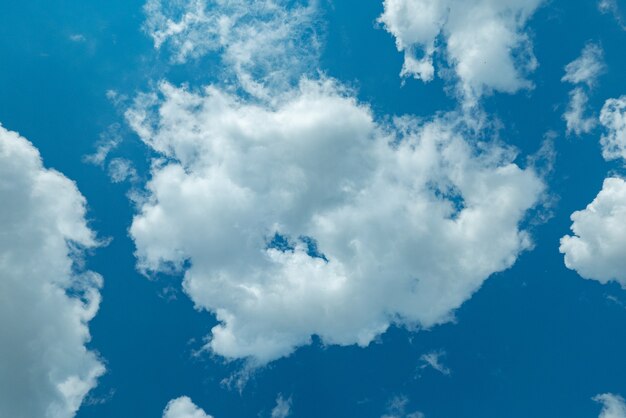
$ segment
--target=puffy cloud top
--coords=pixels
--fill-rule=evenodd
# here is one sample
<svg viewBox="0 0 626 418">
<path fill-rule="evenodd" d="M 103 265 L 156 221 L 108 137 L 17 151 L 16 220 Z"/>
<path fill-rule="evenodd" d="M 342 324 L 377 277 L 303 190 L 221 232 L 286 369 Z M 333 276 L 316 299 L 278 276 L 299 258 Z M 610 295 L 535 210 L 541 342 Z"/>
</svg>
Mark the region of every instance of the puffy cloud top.
<svg viewBox="0 0 626 418">
<path fill-rule="evenodd" d="M 168 403 L 163 413 L 163 418 L 213 418 L 207 414 L 193 403 L 189 397 L 184 396 L 173 400 Z"/>
<path fill-rule="evenodd" d="M 572 230 L 575 236 L 566 236 L 561 239 L 560 251 L 565 255 L 565 263 L 568 268 L 576 270 L 583 278 L 599 280 L 602 284 L 614 279 L 626 288 L 626 183 L 623 179 L 613 177 L 605 179 L 602 189 L 593 202 L 588 205 L 586 209 L 572 214 Z"/>
<path fill-rule="evenodd" d="M 279 103 L 271 106 L 245 101 L 213 85 L 198 93 L 162 82 L 159 95 L 141 96 L 126 116 L 141 138 L 163 157 L 154 161 L 151 181 L 147 185 L 147 200 L 143 202 L 130 230 L 136 244 L 140 268 L 151 271 L 168 271 L 188 265 L 183 286 L 198 308 L 214 312 L 220 323 L 213 330 L 208 348 L 227 358 L 250 358 L 259 365 L 288 354 L 317 334 L 328 344 L 368 344 L 393 323 L 428 327 L 451 320 L 454 310 L 470 297 L 492 273 L 508 269 L 531 243 L 528 233 L 518 228 L 527 211 L 536 204 L 545 186 L 532 169 L 522 169 L 513 163 L 514 153 L 494 143 L 469 141 L 461 119 L 453 114 L 422 123 L 407 117 L 385 126 L 376 122 L 367 106 L 360 104 L 332 80 L 303 81 L 299 88 L 282 96 Z"/>
<path fill-rule="evenodd" d="M 96 385 L 96 380 L 105 370 L 93 352 L 88 351 L 84 345 L 90 340 L 88 323 L 95 315 L 99 305 L 101 278 L 92 272 L 77 273 L 75 262 L 84 249 L 96 246 L 96 241 L 85 220 L 85 200 L 74 184 L 60 173 L 43 167 L 40 155 L 30 142 L 0 126 L 0 255 L 0 400 L 0 417 L 29 418 L 35 417 L 62 418 L 73 417 L 88 391 Z"/>
<path fill-rule="evenodd" d="M 432 80 L 435 73 L 434 60 L 438 55 L 454 69 L 460 81 L 461 92 L 470 103 L 482 94 L 493 90 L 512 93 L 532 85 L 524 76 L 535 69 L 537 65 L 528 35 L 524 31 L 526 22 L 543 0 L 384 0 L 384 11 L 379 19 L 395 38 L 397 49 L 405 53 L 405 60 L 401 75 L 412 76 L 427 81 Z"/>
</svg>

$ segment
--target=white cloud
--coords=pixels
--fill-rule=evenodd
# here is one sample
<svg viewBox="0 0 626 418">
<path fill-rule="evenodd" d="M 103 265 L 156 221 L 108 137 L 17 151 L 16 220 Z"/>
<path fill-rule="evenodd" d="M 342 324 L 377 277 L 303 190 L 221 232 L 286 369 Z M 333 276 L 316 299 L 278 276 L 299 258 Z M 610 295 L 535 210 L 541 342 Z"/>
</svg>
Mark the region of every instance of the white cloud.
<svg viewBox="0 0 626 418">
<path fill-rule="evenodd" d="M 430 367 L 435 370 L 445 375 L 450 375 L 451 373 L 450 369 L 443 364 L 441 360 L 442 357 L 445 356 L 445 352 L 439 351 L 435 351 L 422 355 L 420 358 L 423 364 L 419 367 L 423 369 L 427 367 Z"/>
<path fill-rule="evenodd" d="M 249 358 L 259 365 L 289 354 L 318 334 L 326 344 L 365 346 L 394 323 L 427 328 L 451 320 L 455 309 L 468 299 L 491 274 L 510 268 L 520 253 L 532 246 L 528 233 L 518 228 L 528 209 L 536 205 L 545 186 L 532 169 L 524 170 L 512 163 L 515 154 L 493 142 L 474 143 L 459 117 L 451 114 L 421 124 L 406 116 L 389 125 L 376 124 L 370 110 L 331 80 L 303 81 L 298 88 L 281 96 L 280 102 L 271 106 L 247 102 L 211 85 L 198 93 L 162 82 L 159 95 L 141 96 L 127 114 L 128 121 L 144 142 L 164 157 L 153 162 L 152 178 L 146 187 L 148 196 L 133 221 L 130 232 L 136 244 L 140 268 L 147 271 L 170 271 L 191 262 L 184 279 L 184 289 L 198 308 L 214 312 L 219 320 L 207 348 L 227 358 Z M 285 238 L 281 245 L 269 245 L 276 233 Z"/>
<path fill-rule="evenodd" d="M 291 414 L 291 409 L 292 401 L 291 397 L 285 400 L 282 395 L 279 395 L 276 400 L 276 406 L 272 409 L 271 414 L 271 418 L 288 418 Z"/>
<path fill-rule="evenodd" d="M 133 165 L 132 161 L 122 158 L 115 158 L 110 161 L 108 168 L 108 174 L 112 182 L 116 183 L 120 183 L 128 180 L 132 182 L 137 180 L 138 178 L 136 170 Z"/>
<path fill-rule="evenodd" d="M 434 59 L 445 60 L 454 70 L 459 79 L 461 93 L 470 103 L 481 95 L 493 91 L 512 93 L 533 86 L 525 77 L 537 67 L 529 36 L 523 31 L 527 22 L 543 0 L 384 0 L 384 11 L 379 20 L 395 38 L 397 49 L 405 54 L 405 61 L 401 74 L 405 76 L 413 76 L 426 82 L 434 79 Z"/>
<path fill-rule="evenodd" d="M 623 398 L 620 396 L 608 393 L 594 396 L 593 400 L 604 405 L 598 418 L 626 418 L 626 404 Z"/>
<path fill-rule="evenodd" d="M 588 97 L 587 93 L 581 88 L 577 87 L 570 92 L 570 100 L 567 108 L 562 118 L 566 121 L 566 132 L 569 136 L 572 133 L 579 135 L 591 132 L 597 124 L 597 118 L 584 115 L 587 111 Z"/>
<path fill-rule="evenodd" d="M 565 66 L 565 74 L 562 78 L 561 81 L 579 85 L 583 84 L 587 87 L 577 86 L 569 93 L 570 100 L 563 117 L 566 122 L 566 131 L 567 135 L 573 134 L 580 135 L 588 133 L 597 125 L 597 116 L 586 116 L 588 100 L 588 90 L 592 89 L 595 85 L 599 76 L 604 72 L 605 68 L 602 49 L 599 45 L 589 42 L 582 50 L 580 57 Z"/>
<path fill-rule="evenodd" d="M 602 153 L 603 157 L 607 160 L 626 159 L 626 96 L 622 96 L 617 99 L 608 99 L 601 110 L 600 119 L 601 124 L 609 131 L 601 137 Z"/>
<path fill-rule="evenodd" d="M 302 72 L 314 67 L 318 56 L 317 38 L 312 21 L 316 13 L 315 1 L 309 4 L 284 0 L 260 0 L 252 2 L 244 0 L 178 0 L 170 3 L 159 0 L 148 0 L 144 8 L 147 18 L 144 28 L 152 38 L 156 49 L 168 46 L 174 62 L 183 63 L 210 53 L 220 53 L 229 71 L 233 72 L 240 87 L 255 96 L 265 99 L 269 98 L 267 88 L 285 88 L 285 84 L 296 82 Z"/>
<path fill-rule="evenodd" d="M 29 141 L 0 126 L 0 248 L 0 413 L 1 417 L 24 418 L 40 417 L 53 418 L 73 417 L 88 391 L 96 385 L 96 380 L 104 371 L 104 367 L 93 352 L 87 350 L 85 345 L 90 339 L 88 323 L 97 312 L 100 299 L 99 290 L 103 280 L 97 274 L 90 272 L 79 273 L 77 262 L 85 249 L 95 247 L 97 243 L 85 220 L 85 200 L 74 183 L 56 171 L 44 168 L 39 153 Z"/>
<path fill-rule="evenodd" d="M 213 418 L 195 404 L 194 404 L 190 398 L 186 396 L 184 396 L 171 400 L 167 405 L 163 412 L 163 418 Z M 288 418 L 291 414 L 292 398 L 284 399 L 280 394 L 276 400 L 276 405 L 271 412 L 271 418 Z"/>
<path fill-rule="evenodd" d="M 560 251 L 565 255 L 565 263 L 568 268 L 575 270 L 584 278 L 599 280 L 602 284 L 614 279 L 626 288 L 626 182 L 622 179 L 613 177 L 605 179 L 602 189 L 592 203 L 584 210 L 575 212 L 572 216 L 572 230 L 575 236 L 566 236 L 561 239 Z"/>
<path fill-rule="evenodd" d="M 592 43 L 588 43 L 583 49 L 579 58 L 566 65 L 565 70 L 565 75 L 562 77 L 562 81 L 574 84 L 585 84 L 589 87 L 594 87 L 598 77 L 605 71 L 604 54 L 602 49 L 599 45 Z"/>
<path fill-rule="evenodd" d="M 189 397 L 184 396 L 170 401 L 167 405 L 163 413 L 163 418 L 212 418 L 212 417 L 199 408 L 193 403 Z"/>
</svg>

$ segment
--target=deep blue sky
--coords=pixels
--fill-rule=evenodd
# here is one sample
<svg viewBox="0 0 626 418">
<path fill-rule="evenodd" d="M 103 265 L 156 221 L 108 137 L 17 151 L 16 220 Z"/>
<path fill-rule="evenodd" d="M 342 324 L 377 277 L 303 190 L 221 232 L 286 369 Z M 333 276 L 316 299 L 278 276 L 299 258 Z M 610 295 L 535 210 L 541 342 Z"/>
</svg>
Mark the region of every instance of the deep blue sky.
<svg viewBox="0 0 626 418">
<path fill-rule="evenodd" d="M 141 31 L 143 0 L 80 1 L 40 0 L 13 2 L 5 0 L 0 3 L 0 122 L 8 129 L 17 131 L 38 146 L 46 164 L 74 180 L 89 203 L 90 224 L 102 236 L 113 240 L 88 258 L 88 267 L 104 275 L 103 304 L 90 326 L 93 338 L 89 346 L 100 353 L 109 369 L 77 416 L 81 418 L 118 417 L 159 417 L 168 400 L 186 394 L 215 418 L 268 416 L 278 393 L 292 397 L 294 417 L 381 417 L 392 397 L 404 395 L 409 401 L 407 412 L 418 410 L 430 418 L 493 417 L 595 417 L 600 409 L 590 398 L 604 392 L 626 394 L 626 335 L 626 294 L 617 284 L 601 285 L 565 268 L 557 243 L 569 230 L 571 212 L 584 208 L 596 196 L 608 172 L 621 172 L 620 163 L 606 163 L 601 156 L 598 131 L 579 137 L 566 137 L 561 116 L 571 87 L 560 82 L 565 65 L 577 57 L 587 40 L 602 44 L 608 69 L 590 95 L 591 108 L 598 110 L 607 98 L 626 94 L 626 34 L 610 16 L 599 13 L 594 1 L 553 1 L 537 11 L 529 26 L 539 66 L 531 78 L 536 88 L 513 95 L 499 94 L 484 99 L 485 109 L 503 121 L 502 138 L 520 149 L 522 158 L 538 149 L 547 131 L 555 131 L 556 163 L 548 179 L 555 201 L 550 220 L 532 228 L 536 248 L 522 255 L 514 267 L 489 279 L 479 292 L 458 310 L 456 322 L 415 334 L 395 327 L 367 348 L 309 346 L 258 371 L 241 393 L 219 384 L 239 367 L 207 354 L 193 355 L 215 322 L 211 314 L 194 310 L 191 302 L 180 290 L 180 279 L 165 276 L 146 279 L 135 270 L 134 245 L 127 233 L 134 211 L 127 198 L 128 183 L 112 184 L 103 169 L 83 162 L 83 156 L 92 152 L 102 131 L 119 122 L 124 141 L 116 153 L 132 160 L 145 177 L 149 151 L 128 129 L 119 111 L 105 96 L 109 89 L 131 97 L 161 78 L 199 83 L 212 80 L 211 57 L 184 67 L 169 67 L 165 58 L 154 51 L 151 40 Z M 410 79 L 403 86 L 398 75 L 403 61 L 391 36 L 374 23 L 382 11 L 382 3 L 345 0 L 325 7 L 326 35 L 320 66 L 330 75 L 356 88 L 361 100 L 370 103 L 378 115 L 416 114 L 422 116 L 456 107 L 455 100 L 444 93 L 441 80 L 426 84 Z M 435 350 L 446 351 L 442 360 L 452 372 L 448 377 L 431 369 L 419 370 L 421 355 Z M 85 42 L 70 41 L 72 34 L 83 34 Z M 163 291 L 172 287 L 176 290 L 172 299 Z"/>
</svg>

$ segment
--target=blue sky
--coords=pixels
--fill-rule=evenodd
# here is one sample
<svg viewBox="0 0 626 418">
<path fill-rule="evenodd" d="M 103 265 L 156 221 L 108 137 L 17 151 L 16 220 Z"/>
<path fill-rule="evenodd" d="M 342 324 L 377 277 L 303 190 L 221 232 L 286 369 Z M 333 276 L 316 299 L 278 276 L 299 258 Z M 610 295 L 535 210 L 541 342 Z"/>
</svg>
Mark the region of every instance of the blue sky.
<svg viewBox="0 0 626 418">
<path fill-rule="evenodd" d="M 469 0 L 303 1 L 38 1 L 2 3 L 0 18 L 0 234 L 0 364 L 0 417 L 287 417 L 626 417 L 623 353 L 626 348 L 626 186 L 622 180 L 626 155 L 626 98 L 623 14 L 626 4 L 620 1 Z M 428 69 L 429 47 L 432 51 L 432 75 L 409 66 L 415 59 Z M 576 90 L 584 106 L 574 109 Z M 564 114 L 572 112 L 569 130 Z"/>
</svg>

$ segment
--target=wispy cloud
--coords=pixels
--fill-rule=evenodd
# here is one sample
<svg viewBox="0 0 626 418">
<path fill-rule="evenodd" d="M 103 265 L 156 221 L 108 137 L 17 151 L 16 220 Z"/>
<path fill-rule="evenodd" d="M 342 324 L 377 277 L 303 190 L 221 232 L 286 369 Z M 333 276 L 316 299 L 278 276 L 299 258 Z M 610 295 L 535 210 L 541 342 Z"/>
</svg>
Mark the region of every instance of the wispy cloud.
<svg viewBox="0 0 626 418">
<path fill-rule="evenodd" d="M 419 369 L 431 368 L 439 372 L 444 375 L 451 375 L 451 370 L 443 364 L 442 359 L 447 354 L 443 351 L 435 351 L 425 354 L 420 357 L 422 364 Z"/>
</svg>

